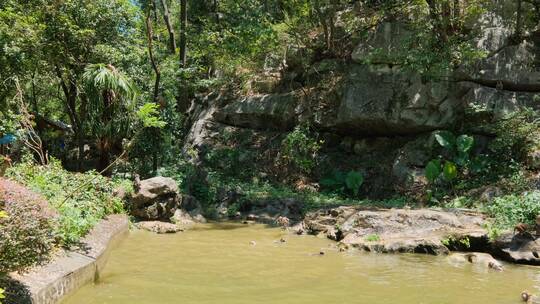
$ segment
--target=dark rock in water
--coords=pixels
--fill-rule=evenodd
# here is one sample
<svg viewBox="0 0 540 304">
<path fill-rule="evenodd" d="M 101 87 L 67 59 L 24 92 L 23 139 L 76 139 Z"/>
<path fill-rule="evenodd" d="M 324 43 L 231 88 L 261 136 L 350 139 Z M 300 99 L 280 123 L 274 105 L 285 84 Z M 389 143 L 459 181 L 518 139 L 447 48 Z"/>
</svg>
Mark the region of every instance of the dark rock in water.
<svg viewBox="0 0 540 304">
<path fill-rule="evenodd" d="M 169 220 L 179 206 L 180 201 L 177 184 L 173 179 L 164 177 L 155 177 L 147 180 L 140 181 L 138 188 L 139 188 L 132 196 L 130 202 L 131 203 L 130 208 L 131 214 L 140 219 L 147 220 Z"/>
<path fill-rule="evenodd" d="M 365 210 L 355 207 L 340 207 L 335 209 L 318 211 L 307 215 L 304 221 L 304 226 L 307 232 L 313 234 L 324 234 L 329 238 L 339 241 L 346 247 L 353 247 L 368 251 L 388 253 L 399 252 L 436 254 L 444 254 L 449 252 L 449 248 L 465 238 L 470 244 L 470 250 L 484 251 L 488 247 L 488 239 L 486 230 L 482 226 L 484 221 L 481 215 L 462 212 L 447 212 L 427 209 L 421 210 L 406 210 L 402 209 L 382 210 Z"/>
<path fill-rule="evenodd" d="M 293 224 L 300 222 L 302 218 L 302 202 L 291 198 L 286 198 L 282 199 L 271 199 L 256 201 L 254 201 L 244 204 L 243 209 L 243 213 L 248 221 L 256 221 L 262 223 L 273 225 L 278 225 L 285 228 Z"/>
<path fill-rule="evenodd" d="M 183 230 L 178 226 L 174 224 L 165 222 L 155 221 L 142 221 L 144 222 L 139 222 L 134 225 L 138 228 L 141 229 L 160 234 L 175 233 Z"/>
<path fill-rule="evenodd" d="M 256 215 L 254 214 L 250 214 L 245 218 L 249 221 L 255 221 L 259 219 L 260 218 Z"/>
<path fill-rule="evenodd" d="M 533 265 L 540 265 L 540 239 L 537 239 L 529 233 L 517 233 L 519 234 L 506 233 L 497 239 L 494 243 L 494 254 L 498 257 L 506 261 L 515 263 Z"/>
</svg>

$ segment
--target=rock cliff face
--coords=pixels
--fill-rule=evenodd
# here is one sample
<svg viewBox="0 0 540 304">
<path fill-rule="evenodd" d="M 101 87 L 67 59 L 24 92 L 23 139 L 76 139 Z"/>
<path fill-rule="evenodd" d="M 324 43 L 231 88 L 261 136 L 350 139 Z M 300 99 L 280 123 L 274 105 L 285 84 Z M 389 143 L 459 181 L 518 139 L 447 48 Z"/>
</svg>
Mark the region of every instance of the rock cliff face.
<svg viewBox="0 0 540 304">
<path fill-rule="evenodd" d="M 449 80 L 463 74 L 470 78 L 513 83 L 540 84 L 540 31 L 531 34 L 521 42 L 512 42 L 512 31 L 508 26 L 506 11 L 502 9 L 486 15 L 469 26 L 478 32 L 473 44 L 486 54 L 484 58 L 469 66 L 457 69 L 454 74 L 443 77 L 427 79 L 414 71 L 399 65 L 396 60 L 412 30 L 403 22 L 388 22 L 380 24 L 366 41 L 357 46 L 348 60 L 327 59 L 316 63 L 303 73 L 311 77 L 316 74 L 320 82 L 313 87 L 307 84 L 296 90 L 258 95 L 230 97 L 225 94 L 208 97 L 192 111 L 194 123 L 188 137 L 186 149 L 218 146 L 226 144 L 218 133 L 225 129 L 234 132 L 253 130 L 252 147 L 256 154 L 258 148 L 272 146 L 272 141 L 281 140 L 280 135 L 290 131 L 298 124 L 307 122 L 313 128 L 322 133 L 325 140 L 323 151 L 333 162 L 333 168 L 364 170 L 366 177 L 365 195 L 376 196 L 387 189 L 408 188 L 422 178 L 423 167 L 432 155 L 432 132 L 436 130 L 454 130 L 465 124 L 477 126 L 476 115 L 489 118 L 487 123 L 494 122 L 505 114 L 524 107 L 540 105 L 540 94 L 517 91 L 510 87 L 490 85 L 482 82 Z M 485 130 L 478 129 L 479 134 L 488 135 Z"/>
</svg>

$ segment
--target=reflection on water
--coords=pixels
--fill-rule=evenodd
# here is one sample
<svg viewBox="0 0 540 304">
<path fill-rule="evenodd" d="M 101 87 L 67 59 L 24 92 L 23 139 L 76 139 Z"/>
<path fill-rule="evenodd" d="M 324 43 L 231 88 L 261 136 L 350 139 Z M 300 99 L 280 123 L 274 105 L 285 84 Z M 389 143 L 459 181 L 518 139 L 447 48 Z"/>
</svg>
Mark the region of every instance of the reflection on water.
<svg viewBox="0 0 540 304">
<path fill-rule="evenodd" d="M 471 265 L 451 265 L 446 258 L 420 255 L 386 255 L 359 253 L 341 253 L 336 250 L 333 242 L 315 237 L 287 235 L 279 229 L 269 229 L 262 225 L 220 224 L 209 224 L 187 232 L 174 235 L 157 235 L 136 230 L 112 253 L 107 266 L 98 283 L 84 287 L 64 303 L 71 304 L 137 304 L 218 303 L 222 304 L 263 303 L 307 304 L 322 303 L 345 303 L 382 304 L 386 303 L 415 304 L 443 304 L 447 303 L 480 304 L 503 304 L 520 303 L 519 294 L 524 289 L 540 294 L 540 268 L 521 266 L 505 265 L 505 272 L 496 272 Z M 282 243 L 278 241 L 283 236 L 288 242 Z M 320 250 L 325 251 L 325 255 L 319 255 Z"/>
</svg>

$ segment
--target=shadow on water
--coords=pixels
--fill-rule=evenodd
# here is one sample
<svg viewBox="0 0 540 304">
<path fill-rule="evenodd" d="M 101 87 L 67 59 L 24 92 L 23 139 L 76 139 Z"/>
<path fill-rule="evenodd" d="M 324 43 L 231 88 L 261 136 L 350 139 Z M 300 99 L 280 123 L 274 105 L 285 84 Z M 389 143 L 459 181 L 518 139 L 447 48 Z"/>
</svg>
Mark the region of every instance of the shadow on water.
<svg viewBox="0 0 540 304">
<path fill-rule="evenodd" d="M 5 278 L 0 278 L 0 286 L 5 289 L 5 299 L 3 299 L 3 303 L 16 304 L 32 304 L 31 296 L 27 286 L 24 285 L 18 281 L 12 279 L 8 277 L 3 277 Z"/>
<path fill-rule="evenodd" d="M 223 230 L 232 230 L 248 228 L 250 226 L 247 224 L 245 224 L 241 222 L 235 222 L 227 221 L 221 222 L 217 221 L 215 222 L 210 222 L 207 224 L 199 226 L 195 226 L 192 230 L 202 231 Z M 275 226 L 269 225 L 263 225 L 267 228 L 275 228 Z"/>
</svg>

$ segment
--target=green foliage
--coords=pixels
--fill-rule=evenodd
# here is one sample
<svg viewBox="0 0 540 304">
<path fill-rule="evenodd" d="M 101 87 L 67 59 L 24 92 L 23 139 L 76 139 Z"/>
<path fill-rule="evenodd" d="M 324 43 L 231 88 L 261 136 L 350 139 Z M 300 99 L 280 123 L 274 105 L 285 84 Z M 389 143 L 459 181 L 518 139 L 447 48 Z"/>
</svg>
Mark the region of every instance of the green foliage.
<svg viewBox="0 0 540 304">
<path fill-rule="evenodd" d="M 450 236 L 443 238 L 441 241 L 442 244 L 448 247 L 450 246 L 454 246 L 457 244 L 458 244 L 468 249 L 471 247 L 470 240 L 468 237 L 461 237 Z"/>
<path fill-rule="evenodd" d="M 457 171 L 457 167 L 453 162 L 447 161 L 446 161 L 443 168 L 443 175 L 446 180 L 450 182 L 454 180 L 457 176 L 458 172 Z"/>
<path fill-rule="evenodd" d="M 310 173 L 316 165 L 317 163 L 316 159 L 322 143 L 314 136 L 310 132 L 309 127 L 305 125 L 301 125 L 296 127 L 293 131 L 288 134 L 282 142 L 281 154 L 281 158 L 286 165 L 289 164 L 293 165 L 304 173 Z"/>
<path fill-rule="evenodd" d="M 456 142 L 456 141 L 455 137 L 453 133 L 449 131 L 440 131 L 436 133 L 435 134 L 435 138 L 440 145 L 445 148 L 449 149 L 453 149 Z"/>
<path fill-rule="evenodd" d="M 0 304 L 2 303 L 1 300 L 4 299 L 5 299 L 4 293 L 5 291 L 4 289 L 0 288 Z"/>
<path fill-rule="evenodd" d="M 518 195 L 508 195 L 501 197 L 495 198 L 492 203 L 485 207 L 485 211 L 495 220 L 493 224 L 496 228 L 505 229 L 510 229 L 518 223 L 524 223 L 534 225 L 536 218 L 540 213 L 540 191 L 531 191 L 533 192 L 528 192 Z"/>
<path fill-rule="evenodd" d="M 20 127 L 19 124 L 20 117 L 11 110 L 9 109 L 2 109 L 2 107 L 0 107 L 0 134 L 16 134 Z"/>
<path fill-rule="evenodd" d="M 497 226 L 492 223 L 493 222 L 487 221 L 482 227 L 488 231 L 488 237 L 491 242 L 493 242 L 497 240 L 502 233 L 501 229 Z"/>
<path fill-rule="evenodd" d="M 347 175 L 345 179 L 345 182 L 348 189 L 352 191 L 354 196 L 357 196 L 360 188 L 364 181 L 364 178 L 361 172 L 354 171 L 350 171 Z"/>
<path fill-rule="evenodd" d="M 434 183 L 441 173 L 441 168 L 442 166 L 440 160 L 436 159 L 437 160 L 431 160 L 426 166 L 425 173 L 426 177 L 430 183 Z"/>
<path fill-rule="evenodd" d="M 90 102 L 87 105 L 87 118 L 86 123 L 90 128 L 95 136 L 99 138 L 103 137 L 112 140 L 126 136 L 129 130 L 131 114 L 133 113 L 133 102 L 136 96 L 136 89 L 128 78 L 112 65 L 98 64 L 92 64 L 87 66 L 83 75 L 83 79 L 86 85 L 86 93 Z"/>
<path fill-rule="evenodd" d="M 444 150 L 438 159 L 431 160 L 426 166 L 425 171 L 426 178 L 433 185 L 441 175 L 447 182 L 452 182 L 457 179 L 460 175 L 471 174 L 477 174 L 485 170 L 489 164 L 485 155 L 471 156 L 475 142 L 473 137 L 468 135 L 463 134 L 456 137 L 451 131 L 439 131 L 434 134 L 436 141 Z M 444 159 L 444 164 L 440 161 Z"/>
<path fill-rule="evenodd" d="M 110 214 L 123 213 L 123 202 L 112 194 L 119 184 L 94 172 L 79 174 L 69 173 L 63 169 L 58 161 L 52 160 L 48 166 L 37 166 L 30 162 L 23 162 L 7 170 L 7 176 L 25 185 L 38 193 L 42 194 L 59 213 L 56 225 L 56 233 L 62 244 L 67 245 L 75 243 L 91 229 L 101 219 Z M 72 197 L 66 198 L 82 185 L 86 185 Z M 93 182 L 88 183 L 89 179 Z"/>
<path fill-rule="evenodd" d="M 380 236 L 376 234 L 371 234 L 364 237 L 364 239 L 365 241 L 370 242 L 376 242 L 380 241 Z"/>
<path fill-rule="evenodd" d="M 502 119 L 495 125 L 494 130 L 496 134 L 496 138 L 491 142 L 489 147 L 492 152 L 492 157 L 501 164 L 513 162 L 524 162 L 526 157 L 527 152 L 540 146 L 539 136 L 540 124 L 540 118 L 536 112 L 530 109 L 518 111 L 508 115 Z"/>
<path fill-rule="evenodd" d="M 140 107 L 136 114 L 138 118 L 142 123 L 145 128 L 161 128 L 165 127 L 167 123 L 159 118 L 159 106 L 155 103 L 146 103 Z"/>
<path fill-rule="evenodd" d="M 320 184 L 327 189 L 335 192 L 341 194 L 345 194 L 346 190 L 351 191 L 354 197 L 358 196 L 359 191 L 364 181 L 364 177 L 362 173 L 358 171 L 350 171 L 346 174 L 341 171 L 337 170 L 333 172 L 333 176 L 325 178 L 320 181 Z"/>
</svg>

